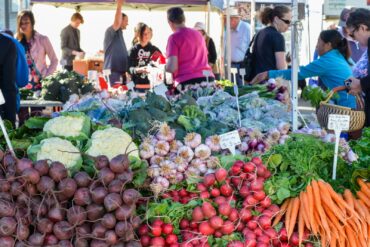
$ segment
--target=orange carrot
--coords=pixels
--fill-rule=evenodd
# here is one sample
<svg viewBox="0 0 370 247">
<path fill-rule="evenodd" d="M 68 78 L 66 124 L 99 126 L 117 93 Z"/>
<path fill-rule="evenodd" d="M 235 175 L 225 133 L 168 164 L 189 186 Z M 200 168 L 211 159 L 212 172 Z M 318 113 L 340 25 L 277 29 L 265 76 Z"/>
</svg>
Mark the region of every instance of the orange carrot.
<svg viewBox="0 0 370 247">
<path fill-rule="evenodd" d="M 333 201 L 329 192 L 327 191 L 326 186 L 323 181 L 318 181 L 318 183 L 320 190 L 321 194 L 320 194 L 323 205 L 327 205 L 341 222 L 344 223 L 346 222 L 346 211 L 344 207 L 340 207 Z"/>
<path fill-rule="evenodd" d="M 349 206 L 353 209 L 354 209 L 354 203 L 352 193 L 349 189 L 347 189 L 345 190 L 343 195 L 345 200 Z"/>
<path fill-rule="evenodd" d="M 367 184 L 360 178 L 358 178 L 357 181 L 360 187 L 362 192 L 365 194 L 366 194 L 367 197 L 370 197 L 370 188 L 367 186 L 370 185 L 370 183 L 367 183 Z"/>
<path fill-rule="evenodd" d="M 341 232 L 339 235 L 339 246 L 342 247 L 346 247 L 346 240 L 344 230 L 342 229 L 343 231 L 343 235 Z"/>
<path fill-rule="evenodd" d="M 324 229 L 326 234 L 329 239 L 331 238 L 330 228 L 329 227 L 325 213 L 322 207 L 320 195 L 320 188 L 317 182 L 318 181 L 313 180 L 311 183 L 312 185 L 314 198 L 315 200 L 315 205 L 317 209 L 318 213 L 320 217 L 321 223 Z"/>
<path fill-rule="evenodd" d="M 362 200 L 365 204 L 365 206 L 366 204 L 369 209 L 370 207 L 370 198 L 367 197 L 366 194 L 361 191 L 357 191 L 357 195 L 361 201 Z"/>
<path fill-rule="evenodd" d="M 286 199 L 280 208 L 280 210 L 276 215 L 272 225 L 273 226 L 277 225 L 280 221 L 282 217 L 283 217 L 287 210 L 287 208 L 289 204 L 290 198 L 289 198 L 287 199 Z"/>
<path fill-rule="evenodd" d="M 300 210 L 302 210 L 302 214 L 304 222 L 305 225 L 307 229 L 311 230 L 310 221 L 309 223 L 308 214 L 309 214 L 308 209 L 308 205 L 306 196 L 306 192 L 302 191 L 300 194 L 301 208 Z"/>
<path fill-rule="evenodd" d="M 315 204 L 313 194 L 312 187 L 310 184 L 306 187 L 307 195 L 307 208 L 309 213 L 308 216 L 309 221 L 310 219 L 310 224 L 312 232 L 317 236 L 318 232 L 318 228 L 316 224 L 316 222 L 314 216 L 314 211 L 315 207 L 314 206 Z"/>
<path fill-rule="evenodd" d="M 289 239 L 293 233 L 294 227 L 296 223 L 297 218 L 300 205 L 300 201 L 297 196 L 296 198 L 293 199 L 291 213 L 290 217 L 290 221 L 288 221 L 289 227 L 287 230 L 287 235 Z"/>
<path fill-rule="evenodd" d="M 289 231 L 290 222 L 289 224 L 291 217 L 291 213 L 292 211 L 294 198 L 291 198 L 287 207 L 287 210 L 285 216 L 285 227 L 287 231 L 288 233 Z"/>
<path fill-rule="evenodd" d="M 355 235 L 349 225 L 345 225 L 345 230 L 347 237 L 349 245 L 347 246 L 356 247 L 357 247 L 357 244 Z"/>
<path fill-rule="evenodd" d="M 303 204 L 301 200 L 300 203 L 301 207 L 299 208 L 298 217 L 298 230 L 299 242 L 299 246 L 301 245 L 303 238 L 305 224 L 303 214 L 304 209 L 302 208 L 302 204 Z"/>
</svg>

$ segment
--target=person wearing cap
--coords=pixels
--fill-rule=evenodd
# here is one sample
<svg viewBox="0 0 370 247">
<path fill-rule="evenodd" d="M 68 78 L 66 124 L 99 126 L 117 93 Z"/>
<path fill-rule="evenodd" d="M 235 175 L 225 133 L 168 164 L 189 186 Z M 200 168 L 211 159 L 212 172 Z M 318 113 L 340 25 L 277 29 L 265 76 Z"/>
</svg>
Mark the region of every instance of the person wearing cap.
<svg viewBox="0 0 370 247">
<path fill-rule="evenodd" d="M 81 49 L 80 44 L 80 33 L 79 26 L 84 23 L 84 19 L 80 13 L 74 13 L 71 18 L 70 24 L 64 28 L 61 32 L 61 42 L 62 56 L 61 63 L 64 69 L 69 70 L 67 71 L 72 71 L 73 67 L 73 61 L 75 58 L 77 56 L 82 58 L 85 54 L 83 50 Z"/>
<path fill-rule="evenodd" d="M 351 59 L 356 63 L 359 61 L 366 50 L 366 46 L 363 46 L 358 42 L 351 37 L 350 36 L 346 27 L 346 22 L 349 16 L 349 14 L 355 10 L 355 8 L 350 9 L 346 8 L 344 8 L 340 14 L 340 18 L 337 29 L 342 35 L 342 36 L 348 40 L 349 45 L 351 52 Z"/>
<path fill-rule="evenodd" d="M 236 81 L 238 85 L 243 85 L 243 78 L 241 77 L 239 69 L 243 67 L 243 62 L 248 48 L 250 43 L 251 37 L 251 30 L 250 25 L 246 22 L 241 20 L 241 17 L 237 9 L 233 8 L 234 9 L 230 9 L 230 26 L 231 32 L 230 36 L 231 42 L 231 68 L 236 68 L 238 72 L 236 76 Z M 227 36 L 225 34 L 225 39 Z"/>
<path fill-rule="evenodd" d="M 205 24 L 201 22 L 197 22 L 194 27 L 194 29 L 200 32 L 204 38 L 205 39 L 208 52 L 208 63 L 211 67 L 213 72 L 216 77 L 218 76 L 219 78 L 219 71 L 217 63 L 217 53 L 214 41 L 213 40 L 207 33 Z"/>
<path fill-rule="evenodd" d="M 208 63 L 207 50 L 206 44 L 204 39 L 200 33 L 192 28 L 185 27 L 185 18 L 184 11 L 179 7 L 174 7 L 167 10 L 167 17 L 168 23 L 173 32 L 168 39 L 167 48 L 166 47 L 167 62 L 165 67 L 166 71 L 172 73 L 175 83 L 176 91 L 183 91 L 187 85 L 199 84 L 208 80 L 204 73 L 205 71 L 209 71 L 208 81 L 214 81 L 214 76 L 211 68 Z"/>
</svg>

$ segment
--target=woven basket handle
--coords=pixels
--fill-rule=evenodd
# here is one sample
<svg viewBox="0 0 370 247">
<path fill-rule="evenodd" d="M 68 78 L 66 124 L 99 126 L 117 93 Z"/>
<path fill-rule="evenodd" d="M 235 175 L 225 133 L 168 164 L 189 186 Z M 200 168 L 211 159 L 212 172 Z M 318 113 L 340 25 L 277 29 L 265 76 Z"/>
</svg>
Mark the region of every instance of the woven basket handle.
<svg viewBox="0 0 370 247">
<path fill-rule="evenodd" d="M 345 86 L 340 86 L 333 88 L 329 93 L 327 98 L 322 102 L 326 104 L 327 102 L 328 104 L 328 101 L 332 98 L 334 94 L 340 91 L 348 90 L 347 89 L 347 87 Z"/>
</svg>

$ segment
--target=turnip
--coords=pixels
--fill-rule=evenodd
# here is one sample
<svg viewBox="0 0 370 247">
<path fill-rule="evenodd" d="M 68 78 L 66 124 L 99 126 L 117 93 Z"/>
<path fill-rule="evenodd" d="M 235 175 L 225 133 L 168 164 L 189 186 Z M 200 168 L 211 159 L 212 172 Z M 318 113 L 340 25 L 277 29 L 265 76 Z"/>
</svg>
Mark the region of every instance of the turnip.
<svg viewBox="0 0 370 247">
<path fill-rule="evenodd" d="M 51 221 L 56 222 L 61 221 L 63 220 L 65 216 L 65 212 L 64 210 L 59 207 L 61 206 L 56 206 L 52 208 L 48 211 L 48 217 Z"/>
<path fill-rule="evenodd" d="M 121 193 L 122 189 L 123 191 L 124 183 L 122 181 L 116 178 L 117 179 L 115 179 L 111 182 L 110 183 L 108 187 L 109 194 L 110 193 Z"/>
<path fill-rule="evenodd" d="M 22 176 L 26 182 L 28 182 L 32 184 L 37 184 L 40 180 L 40 176 L 39 172 L 35 169 L 31 167 L 29 168 L 27 168 L 22 171 Z"/>
<path fill-rule="evenodd" d="M 49 171 L 49 166 L 47 160 L 40 160 L 36 161 L 36 162 L 34 166 L 35 169 L 39 172 L 40 176 L 43 176 L 48 175 Z"/>
<path fill-rule="evenodd" d="M 81 188 L 77 189 L 74 195 L 73 202 L 74 200 L 74 203 L 80 206 L 83 206 L 91 204 L 92 202 L 91 196 L 88 188 Z"/>
<path fill-rule="evenodd" d="M 105 233 L 107 229 L 100 223 L 95 223 L 92 228 L 92 233 L 91 233 L 93 237 L 98 238 L 104 238 Z"/>
<path fill-rule="evenodd" d="M 33 167 L 33 163 L 32 160 L 26 158 L 22 158 L 22 159 L 16 161 L 16 170 L 17 174 L 21 174 L 25 169 L 31 168 Z"/>
<path fill-rule="evenodd" d="M 133 214 L 135 210 L 136 209 L 134 205 L 128 205 L 124 204 L 122 205 L 116 209 L 115 213 L 115 217 L 120 221 L 125 221 L 129 219 Z"/>
<path fill-rule="evenodd" d="M 71 240 L 63 240 L 58 243 L 58 247 L 74 247 L 70 241 Z"/>
<path fill-rule="evenodd" d="M 64 178 L 63 181 L 62 179 L 58 185 L 58 189 L 62 195 L 63 194 L 66 198 L 68 198 L 72 197 L 77 189 L 77 184 L 75 180 L 71 178 Z"/>
<path fill-rule="evenodd" d="M 44 218 L 40 220 L 39 221 L 37 225 L 37 229 L 40 233 L 44 234 L 51 233 L 53 230 L 53 225 L 54 225 L 52 221 L 51 220 L 47 218 Z"/>
<path fill-rule="evenodd" d="M 45 236 L 44 240 L 44 244 L 47 245 L 52 245 L 50 246 L 57 245 L 59 241 L 59 240 L 56 236 L 52 234 L 49 234 Z"/>
<path fill-rule="evenodd" d="M 0 246 L 3 247 L 13 247 L 15 243 L 15 241 L 13 237 L 0 237 Z"/>
<path fill-rule="evenodd" d="M 66 221 L 61 221 L 56 223 L 55 223 L 53 227 L 53 232 L 56 237 L 60 240 L 67 240 L 71 238 L 72 238 L 73 233 L 72 230 L 72 226 Z"/>
<path fill-rule="evenodd" d="M 100 240 L 97 240 L 95 239 L 91 241 L 90 247 L 109 247 L 109 244 L 104 241 Z"/>
<path fill-rule="evenodd" d="M 42 176 L 40 179 L 39 183 L 37 185 L 37 190 L 42 193 L 44 193 L 48 191 L 49 189 L 50 191 L 54 190 L 55 186 L 55 183 L 53 179 L 52 179 L 48 176 Z"/>
<path fill-rule="evenodd" d="M 10 189 L 10 181 L 8 180 L 2 180 L 4 179 L 1 175 L 0 180 L 1 178 L 0 183 L 0 192 L 8 192 Z"/>
<path fill-rule="evenodd" d="M 1 199 L 0 202 L 0 217 L 10 217 L 14 216 L 16 212 L 15 209 L 16 209 L 14 204 L 11 202 L 5 199 Z M 11 199 L 10 197 L 9 199 Z"/>
<path fill-rule="evenodd" d="M 213 235 L 215 231 L 207 221 L 203 222 L 201 222 L 199 226 L 199 232 L 203 235 Z M 222 229 L 221 230 L 222 232 Z"/>
<path fill-rule="evenodd" d="M 130 162 L 127 155 L 120 154 L 122 155 L 118 155 L 111 160 L 109 164 L 109 168 L 115 173 L 122 173 L 128 169 Z"/>
<path fill-rule="evenodd" d="M 91 195 L 92 201 L 98 204 L 102 204 L 103 203 L 105 198 L 108 194 L 108 192 L 104 187 L 100 186 L 98 188 L 97 186 L 94 190 L 90 191 Z"/>
<path fill-rule="evenodd" d="M 58 162 L 52 162 L 50 166 L 49 173 L 49 175 L 54 181 L 59 182 L 63 179 L 67 177 L 68 176 L 68 172 L 64 165 L 62 163 Z"/>
<path fill-rule="evenodd" d="M 107 186 L 114 180 L 115 176 L 115 175 L 112 170 L 107 167 L 106 167 L 102 169 L 98 172 L 98 180 L 103 182 L 102 183 L 106 186 Z"/>
<path fill-rule="evenodd" d="M 29 236 L 30 232 L 29 227 L 30 226 L 20 223 L 17 224 L 16 235 L 18 240 L 22 241 L 26 240 Z"/>
<path fill-rule="evenodd" d="M 31 246 L 42 246 L 44 242 L 45 236 L 37 232 L 33 233 L 33 234 L 29 236 L 28 241 Z"/>
<path fill-rule="evenodd" d="M 106 213 L 108 214 L 105 214 L 101 221 L 102 225 L 106 228 L 108 229 L 112 229 L 114 228 L 116 224 L 116 220 L 115 216 L 111 213 Z"/>
<path fill-rule="evenodd" d="M 67 217 L 68 221 L 71 225 L 75 226 L 83 224 L 84 220 L 85 222 L 87 218 L 87 215 L 85 210 L 83 207 L 75 205 L 68 209 L 67 213 Z"/>
<path fill-rule="evenodd" d="M 107 231 L 105 233 L 106 244 L 107 243 L 111 245 L 116 244 L 118 241 L 117 235 L 116 235 L 115 231 L 111 230 Z"/>
<path fill-rule="evenodd" d="M 103 155 L 100 155 L 95 158 L 95 166 L 97 170 L 101 170 L 103 168 L 108 166 L 109 164 L 109 160 L 107 156 Z"/>
<path fill-rule="evenodd" d="M 74 179 L 76 182 L 79 188 L 80 187 L 88 187 L 91 181 L 91 180 L 90 176 L 85 172 L 82 171 L 78 172 L 74 175 Z"/>
<path fill-rule="evenodd" d="M 140 193 L 137 190 L 133 189 L 129 189 L 125 190 L 122 196 L 123 202 L 126 204 L 130 205 L 134 204 L 138 201 L 140 197 Z"/>
<path fill-rule="evenodd" d="M 105 212 L 104 207 L 101 205 L 95 204 L 91 204 L 87 206 L 86 210 L 87 214 L 87 218 L 91 221 L 94 221 L 103 217 Z"/>
<path fill-rule="evenodd" d="M 17 224 L 16 220 L 12 217 L 4 217 L 0 219 L 0 236 L 10 236 L 15 232 L 17 225 Z"/>
<path fill-rule="evenodd" d="M 11 183 L 10 192 L 11 195 L 14 196 L 18 196 L 22 194 L 23 193 L 22 189 L 22 185 L 19 181 L 15 181 Z"/>
<path fill-rule="evenodd" d="M 117 174 L 116 178 L 117 178 L 123 182 L 124 183 L 130 183 L 133 179 L 134 174 L 133 173 L 131 170 L 128 170 L 120 174 Z"/>
</svg>

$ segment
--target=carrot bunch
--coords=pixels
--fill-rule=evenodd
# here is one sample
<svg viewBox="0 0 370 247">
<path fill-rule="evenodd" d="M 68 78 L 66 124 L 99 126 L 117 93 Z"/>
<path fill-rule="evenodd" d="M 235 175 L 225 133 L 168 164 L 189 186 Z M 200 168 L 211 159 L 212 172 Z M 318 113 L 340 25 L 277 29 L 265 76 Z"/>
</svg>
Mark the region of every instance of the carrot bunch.
<svg viewBox="0 0 370 247">
<path fill-rule="evenodd" d="M 292 234 L 296 225 L 298 226 L 299 244 L 302 243 L 305 227 L 309 230 L 316 236 L 320 236 L 321 246 L 356 247 L 366 247 L 370 246 L 370 183 L 366 183 L 361 180 L 358 181 L 361 188 L 357 193 L 359 199 L 356 199 L 350 190 L 345 190 L 344 195 L 337 194 L 329 184 L 321 180 L 317 181 L 314 180 L 307 186 L 306 191 L 302 191 L 298 197 L 287 199 L 283 204 L 279 213 L 272 224 L 277 225 L 285 215 L 285 225 L 289 239 Z"/>
</svg>

